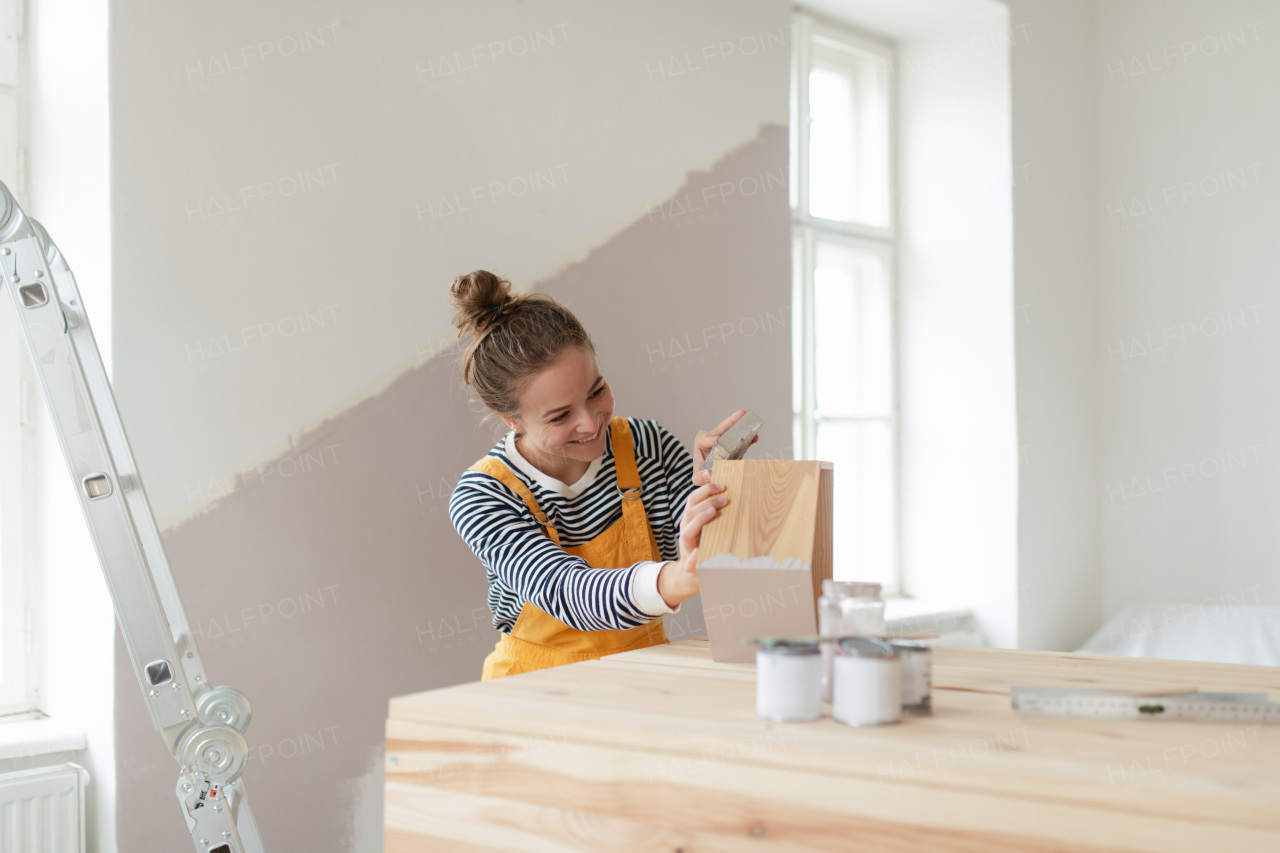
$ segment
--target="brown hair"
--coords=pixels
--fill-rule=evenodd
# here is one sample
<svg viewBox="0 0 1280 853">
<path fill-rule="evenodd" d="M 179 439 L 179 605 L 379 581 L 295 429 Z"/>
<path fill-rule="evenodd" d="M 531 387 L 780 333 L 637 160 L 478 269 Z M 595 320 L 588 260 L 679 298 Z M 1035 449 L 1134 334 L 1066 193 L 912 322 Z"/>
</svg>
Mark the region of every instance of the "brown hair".
<svg viewBox="0 0 1280 853">
<path fill-rule="evenodd" d="M 595 354 L 594 343 L 573 313 L 546 294 L 512 295 L 510 282 L 483 269 L 456 277 L 450 288 L 450 304 L 455 310 L 452 324 L 459 329 L 459 338 L 471 336 L 461 359 L 463 380 L 474 388 L 479 400 L 492 411 L 510 417 L 519 417 L 518 396 L 530 379 L 558 358 L 567 347 L 577 346 Z"/>
</svg>

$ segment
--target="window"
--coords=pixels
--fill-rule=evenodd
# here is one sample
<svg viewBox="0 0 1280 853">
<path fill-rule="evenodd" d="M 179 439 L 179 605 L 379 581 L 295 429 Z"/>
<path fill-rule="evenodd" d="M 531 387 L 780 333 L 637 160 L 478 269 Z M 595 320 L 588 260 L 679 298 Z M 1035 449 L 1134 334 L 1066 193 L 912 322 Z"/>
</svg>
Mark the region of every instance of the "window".
<svg viewBox="0 0 1280 853">
<path fill-rule="evenodd" d="M 29 606 L 32 590 L 24 552 L 23 527 L 27 519 L 27 465 L 29 441 L 23 421 L 23 399 L 32 377 L 24 342 L 7 290 L 0 294 L 0 714 L 32 709 L 35 704 Z M 21 174 L 21 85 L 20 8 L 17 0 L 0 0 L 0 179 L 14 193 L 20 204 L 25 203 Z"/>
<path fill-rule="evenodd" d="M 22 398 L 28 385 L 25 347 L 7 290 L 0 301 L 0 714 L 26 710 L 34 706 L 30 640 L 30 594 L 33 585 L 27 575 L 28 562 L 23 553 L 24 541 L 26 460 L 29 454 L 22 417 Z M 0 177 L 8 186 L 7 175 Z"/>
<path fill-rule="evenodd" d="M 793 403 L 796 458 L 818 458 L 835 463 L 835 578 L 879 581 L 887 594 L 899 592 L 898 417 L 892 133 L 893 110 L 891 76 L 894 53 L 889 44 L 798 14 L 792 80 L 791 191 L 794 272 L 793 311 L 794 383 Z"/>
</svg>

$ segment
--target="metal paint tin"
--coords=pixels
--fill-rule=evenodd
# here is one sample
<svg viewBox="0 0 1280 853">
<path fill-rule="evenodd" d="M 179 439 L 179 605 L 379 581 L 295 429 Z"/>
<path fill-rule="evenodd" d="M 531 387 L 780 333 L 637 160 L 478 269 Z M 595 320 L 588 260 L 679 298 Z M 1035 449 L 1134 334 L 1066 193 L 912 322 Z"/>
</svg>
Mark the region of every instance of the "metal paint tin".
<svg viewBox="0 0 1280 853">
<path fill-rule="evenodd" d="M 928 646 L 916 643 L 902 642 L 890 643 L 901 660 L 902 690 L 902 713 L 906 716 L 928 715 L 932 714 L 931 703 L 931 679 L 932 649 Z"/>
<path fill-rule="evenodd" d="M 841 639 L 833 663 L 833 717 L 839 722 L 852 726 L 865 726 L 897 722 L 901 716 L 902 692 L 901 660 L 889 644 L 876 638 L 848 637 Z"/>
<path fill-rule="evenodd" d="M 823 591 L 818 602 L 819 632 L 824 640 L 822 650 L 824 660 L 823 681 L 823 701 L 832 701 L 832 671 L 837 638 L 851 636 L 876 636 L 884 633 L 884 601 L 880 596 L 881 584 L 866 582 L 840 582 L 824 578 L 822 585 Z"/>
<path fill-rule="evenodd" d="M 822 661 L 817 640 L 774 638 L 755 641 L 761 644 L 756 656 L 756 708 L 758 717 L 778 722 L 816 721 L 823 716 L 821 679 Z"/>
</svg>

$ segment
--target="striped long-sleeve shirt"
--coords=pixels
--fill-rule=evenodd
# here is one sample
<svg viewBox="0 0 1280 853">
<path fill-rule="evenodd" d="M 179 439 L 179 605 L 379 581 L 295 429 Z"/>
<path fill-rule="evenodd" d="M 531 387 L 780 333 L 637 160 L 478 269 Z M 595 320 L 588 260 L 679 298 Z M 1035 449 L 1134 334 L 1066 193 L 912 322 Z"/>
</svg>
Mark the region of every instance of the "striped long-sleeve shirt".
<svg viewBox="0 0 1280 853">
<path fill-rule="evenodd" d="M 455 528 L 484 565 L 489 585 L 488 602 L 496 629 L 510 633 L 525 602 L 529 602 L 575 630 L 633 629 L 670 610 L 656 590 L 659 563 L 643 561 L 626 568 L 596 569 L 556 545 L 540 528 L 521 498 L 496 478 L 468 468 L 451 494 L 448 513 Z M 530 489 L 540 508 L 555 527 L 565 548 L 591 541 L 622 517 L 622 502 L 617 491 L 612 436 L 607 430 L 606 449 L 575 484 L 565 484 L 541 472 L 520 456 L 514 444 L 514 433 L 509 433 L 488 453 L 502 461 Z M 642 487 L 641 498 L 663 561 L 678 560 L 678 528 L 687 498 L 696 486 L 692 481 L 692 457 L 679 440 L 655 421 L 628 418 Z"/>
</svg>

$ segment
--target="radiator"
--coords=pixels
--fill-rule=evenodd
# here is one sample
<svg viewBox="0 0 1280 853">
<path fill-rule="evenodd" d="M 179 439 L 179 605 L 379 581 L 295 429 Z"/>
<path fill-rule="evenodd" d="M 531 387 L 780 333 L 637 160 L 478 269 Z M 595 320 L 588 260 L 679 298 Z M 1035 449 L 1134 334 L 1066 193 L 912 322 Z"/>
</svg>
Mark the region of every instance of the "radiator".
<svg viewBox="0 0 1280 853">
<path fill-rule="evenodd" d="M 85 790 L 88 780 L 88 772 L 78 765 L 68 763 L 0 775 L 0 853 L 85 853 Z"/>
</svg>

